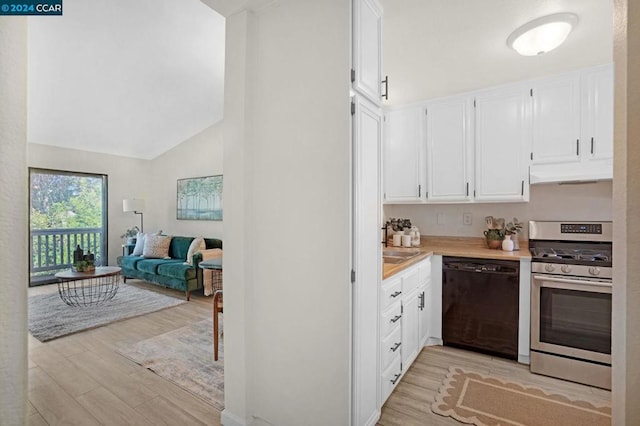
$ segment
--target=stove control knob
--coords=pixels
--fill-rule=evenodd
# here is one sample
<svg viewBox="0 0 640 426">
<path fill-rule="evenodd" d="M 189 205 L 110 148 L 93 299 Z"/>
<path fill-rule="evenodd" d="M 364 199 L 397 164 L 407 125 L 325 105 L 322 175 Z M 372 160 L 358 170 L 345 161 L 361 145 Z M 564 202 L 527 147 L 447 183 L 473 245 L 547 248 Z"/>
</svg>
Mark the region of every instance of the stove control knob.
<svg viewBox="0 0 640 426">
<path fill-rule="evenodd" d="M 590 267 L 589 269 L 589 273 L 596 276 L 600 274 L 600 268 L 596 267 Z"/>
<path fill-rule="evenodd" d="M 561 270 L 564 273 L 569 273 L 571 272 L 571 268 L 570 265 L 562 265 Z"/>
<path fill-rule="evenodd" d="M 555 266 L 551 264 L 546 264 L 545 267 L 545 271 L 548 272 L 553 272 L 555 270 Z"/>
</svg>

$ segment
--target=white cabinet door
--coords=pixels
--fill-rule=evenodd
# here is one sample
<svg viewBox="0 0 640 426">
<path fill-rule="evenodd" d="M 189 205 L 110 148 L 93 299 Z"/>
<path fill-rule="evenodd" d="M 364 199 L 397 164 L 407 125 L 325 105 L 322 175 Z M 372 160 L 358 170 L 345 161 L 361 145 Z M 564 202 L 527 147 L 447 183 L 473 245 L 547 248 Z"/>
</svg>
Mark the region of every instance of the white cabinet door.
<svg viewBox="0 0 640 426">
<path fill-rule="evenodd" d="M 599 160 L 600 159 L 611 159 L 613 155 L 613 123 L 614 101 L 614 70 L 612 64 L 587 70 L 583 75 L 582 82 L 582 130 L 581 134 L 583 158 Z"/>
<path fill-rule="evenodd" d="M 524 86 L 514 86 L 477 93 L 476 95 L 475 138 L 475 200 L 480 201 L 529 201 L 528 171 L 528 154 L 530 145 L 529 134 L 529 110 L 530 100 L 529 91 Z"/>
<path fill-rule="evenodd" d="M 472 153 L 472 121 L 473 100 L 468 96 L 462 97 L 452 97 L 428 103 L 425 108 L 426 114 L 427 173 L 427 190 L 426 197 L 427 201 L 468 201 L 472 199 L 470 188 L 474 187 L 471 178 L 473 151 Z"/>
<path fill-rule="evenodd" d="M 386 113 L 385 129 L 385 141 L 383 162 L 384 172 L 384 202 L 408 202 L 421 200 L 423 195 L 423 188 L 421 182 L 421 166 L 423 131 L 422 108 L 415 107 L 390 110 Z"/>
<path fill-rule="evenodd" d="M 426 345 L 429 335 L 429 310 L 428 310 L 430 294 L 429 295 L 430 285 L 423 284 L 419 287 L 418 292 L 418 330 L 419 340 L 418 342 L 419 346 L 418 351 Z"/>
<path fill-rule="evenodd" d="M 536 82 L 532 87 L 533 107 L 533 164 L 560 163 L 575 162 L 580 161 L 580 83 L 579 74 L 573 73 L 572 74 L 547 79 Z"/>
<path fill-rule="evenodd" d="M 353 254 L 353 267 L 356 279 L 353 285 L 353 394 L 353 425 L 367 425 L 378 414 L 379 388 L 379 291 L 381 283 L 381 245 L 379 241 L 381 218 L 380 181 L 380 156 L 382 132 L 382 116 L 379 108 L 362 97 L 354 96 L 355 114 L 352 121 L 353 135 L 353 227 L 354 231 Z"/>
<path fill-rule="evenodd" d="M 382 8 L 376 0 L 353 0 L 353 74 L 353 87 L 372 101 L 379 105 L 381 101 L 382 57 Z"/>
<path fill-rule="evenodd" d="M 418 329 L 419 325 L 418 320 L 418 295 L 417 291 L 415 291 L 406 297 L 403 297 L 402 320 L 402 345 L 401 349 L 403 369 L 407 369 L 413 360 L 417 357 L 419 351 L 418 344 Z"/>
</svg>

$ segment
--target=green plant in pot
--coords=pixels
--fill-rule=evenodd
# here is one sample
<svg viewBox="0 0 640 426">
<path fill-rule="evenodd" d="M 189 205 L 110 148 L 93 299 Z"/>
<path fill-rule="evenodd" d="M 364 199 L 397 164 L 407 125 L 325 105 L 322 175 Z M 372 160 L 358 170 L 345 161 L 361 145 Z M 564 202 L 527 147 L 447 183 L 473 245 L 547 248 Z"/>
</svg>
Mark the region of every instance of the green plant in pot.
<svg viewBox="0 0 640 426">
<path fill-rule="evenodd" d="M 138 232 L 140 232 L 139 228 L 136 226 L 132 227 L 134 228 L 130 228 L 125 231 L 120 237 L 121 238 L 126 238 L 126 243 L 129 244 L 134 244 L 136 243 L 136 239 Z"/>
<path fill-rule="evenodd" d="M 506 234 L 506 232 L 503 218 L 496 219 L 491 216 L 487 216 L 485 219 L 488 229 L 484 231 L 484 235 L 486 239 L 486 243 L 488 248 L 493 249 L 500 249 Z"/>
</svg>

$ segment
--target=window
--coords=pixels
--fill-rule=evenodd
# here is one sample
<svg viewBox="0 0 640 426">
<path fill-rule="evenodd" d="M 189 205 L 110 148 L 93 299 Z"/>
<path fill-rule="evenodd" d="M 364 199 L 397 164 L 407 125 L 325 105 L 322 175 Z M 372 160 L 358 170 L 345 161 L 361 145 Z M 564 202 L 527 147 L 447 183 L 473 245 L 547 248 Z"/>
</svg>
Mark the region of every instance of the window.
<svg viewBox="0 0 640 426">
<path fill-rule="evenodd" d="M 54 274 L 62 270 L 71 268 L 73 261 L 73 252 L 79 245 L 85 252 L 89 251 L 95 255 L 96 266 L 107 264 L 107 175 L 29 168 L 30 188 L 30 286 L 55 282 Z"/>
</svg>

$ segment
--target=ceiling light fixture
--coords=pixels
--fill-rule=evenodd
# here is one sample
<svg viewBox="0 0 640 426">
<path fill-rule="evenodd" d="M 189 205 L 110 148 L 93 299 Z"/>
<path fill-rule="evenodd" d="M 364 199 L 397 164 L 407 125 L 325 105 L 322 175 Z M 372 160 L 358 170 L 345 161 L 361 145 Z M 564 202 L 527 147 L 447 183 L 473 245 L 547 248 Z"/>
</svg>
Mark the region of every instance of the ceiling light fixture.
<svg viewBox="0 0 640 426">
<path fill-rule="evenodd" d="M 533 56 L 542 54 L 550 51 L 561 45 L 578 22 L 578 16 L 572 13 L 559 13 L 538 18 L 523 25 L 514 31 L 507 39 L 507 45 L 515 50 L 520 54 L 524 56 Z"/>
</svg>

